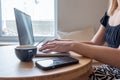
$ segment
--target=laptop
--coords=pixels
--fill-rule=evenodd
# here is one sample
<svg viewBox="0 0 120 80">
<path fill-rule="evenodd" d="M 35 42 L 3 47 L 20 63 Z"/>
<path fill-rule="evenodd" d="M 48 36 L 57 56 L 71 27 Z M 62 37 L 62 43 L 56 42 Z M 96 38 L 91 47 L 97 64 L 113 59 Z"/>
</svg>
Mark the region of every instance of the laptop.
<svg viewBox="0 0 120 80">
<path fill-rule="evenodd" d="M 24 12 L 15 8 L 14 8 L 16 23 L 17 28 L 19 43 L 21 45 L 32 45 L 36 46 L 40 47 L 45 39 L 43 38 L 42 38 L 40 39 L 42 40 L 37 43 L 35 42 L 33 32 L 32 23 L 31 16 Z M 41 52 L 38 50 L 37 49 L 37 53 L 36 57 L 45 56 L 69 56 L 69 53 L 60 53 L 56 52 L 46 53 Z M 38 45 L 39 43 L 39 46 Z"/>
</svg>

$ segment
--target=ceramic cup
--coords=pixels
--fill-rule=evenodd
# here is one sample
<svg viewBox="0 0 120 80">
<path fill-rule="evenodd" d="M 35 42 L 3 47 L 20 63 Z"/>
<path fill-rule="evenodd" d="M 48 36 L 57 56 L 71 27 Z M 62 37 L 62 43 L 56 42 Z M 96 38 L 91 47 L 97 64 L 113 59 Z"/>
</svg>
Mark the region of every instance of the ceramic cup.
<svg viewBox="0 0 120 80">
<path fill-rule="evenodd" d="M 15 53 L 19 60 L 21 60 L 23 62 L 27 62 L 32 61 L 33 57 L 36 55 L 37 51 L 37 47 L 36 46 L 26 45 L 19 45 L 21 46 L 17 46 L 15 49 Z"/>
</svg>

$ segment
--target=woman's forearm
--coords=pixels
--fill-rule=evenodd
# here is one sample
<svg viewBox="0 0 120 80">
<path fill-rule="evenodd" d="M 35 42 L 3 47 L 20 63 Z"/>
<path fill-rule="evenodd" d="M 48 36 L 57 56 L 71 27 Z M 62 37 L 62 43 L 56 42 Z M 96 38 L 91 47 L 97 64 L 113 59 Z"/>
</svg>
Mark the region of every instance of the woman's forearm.
<svg viewBox="0 0 120 80">
<path fill-rule="evenodd" d="M 108 47 L 102 46 L 92 45 L 81 43 L 74 43 L 73 46 L 73 50 L 72 48 L 73 51 L 78 53 L 84 56 L 89 57 L 93 59 L 95 59 L 103 63 L 108 64 L 113 66 L 118 67 L 120 68 L 120 61 L 119 63 L 120 59 L 120 49 L 116 49 Z"/>
<path fill-rule="evenodd" d="M 79 42 L 82 43 L 93 45 L 104 45 L 104 43 L 100 44 L 92 41 L 87 41 L 89 42 Z"/>
<path fill-rule="evenodd" d="M 91 41 L 87 42 L 80 42 L 83 43 L 93 45 L 97 45 L 93 42 Z"/>
</svg>

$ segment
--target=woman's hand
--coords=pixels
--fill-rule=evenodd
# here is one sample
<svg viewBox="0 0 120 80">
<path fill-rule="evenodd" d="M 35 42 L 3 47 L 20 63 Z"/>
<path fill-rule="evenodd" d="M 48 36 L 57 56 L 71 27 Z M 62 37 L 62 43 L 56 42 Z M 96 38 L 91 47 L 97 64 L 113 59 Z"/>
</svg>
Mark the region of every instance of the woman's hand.
<svg viewBox="0 0 120 80">
<path fill-rule="evenodd" d="M 43 44 L 41 48 L 39 50 L 47 53 L 50 52 L 54 52 L 52 51 L 59 52 L 67 52 L 71 51 L 73 46 L 71 45 L 73 45 L 75 41 L 71 40 L 63 40 L 59 39 L 56 39 L 48 41 L 47 42 Z"/>
</svg>

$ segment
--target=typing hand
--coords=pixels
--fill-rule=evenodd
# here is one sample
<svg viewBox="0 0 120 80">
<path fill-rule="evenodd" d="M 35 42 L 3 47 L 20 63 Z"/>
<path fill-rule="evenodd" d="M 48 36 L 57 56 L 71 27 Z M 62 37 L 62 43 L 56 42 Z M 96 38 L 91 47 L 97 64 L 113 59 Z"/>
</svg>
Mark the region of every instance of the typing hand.
<svg viewBox="0 0 120 80">
<path fill-rule="evenodd" d="M 56 39 L 48 41 L 47 42 L 43 44 L 41 48 L 39 50 L 47 53 L 50 52 L 54 52 L 52 51 L 59 52 L 69 52 L 72 48 L 72 43 L 75 41 L 69 40 L 63 40 L 59 39 Z"/>
</svg>

